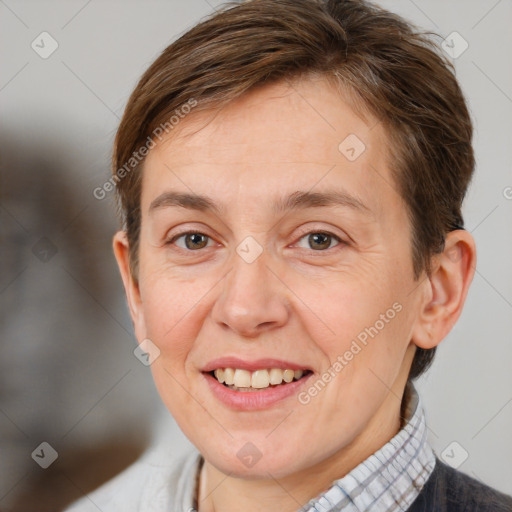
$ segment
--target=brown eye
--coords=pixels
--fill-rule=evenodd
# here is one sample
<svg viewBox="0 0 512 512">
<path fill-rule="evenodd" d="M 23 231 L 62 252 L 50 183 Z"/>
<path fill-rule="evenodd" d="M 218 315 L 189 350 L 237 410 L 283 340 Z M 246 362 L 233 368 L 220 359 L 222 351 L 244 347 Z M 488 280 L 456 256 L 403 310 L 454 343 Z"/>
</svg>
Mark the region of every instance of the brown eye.
<svg viewBox="0 0 512 512">
<path fill-rule="evenodd" d="M 190 232 L 178 235 L 171 240 L 168 244 L 176 243 L 177 246 L 185 250 L 190 250 L 192 251 L 204 248 L 208 245 L 209 237 L 201 233 L 195 232 Z"/>
<path fill-rule="evenodd" d="M 331 248 L 341 243 L 340 238 L 333 234 L 326 232 L 312 232 L 303 236 L 298 243 L 298 246 L 303 248 L 310 249 L 317 251 L 323 251 Z M 334 240 L 335 244 L 331 244 Z"/>
<path fill-rule="evenodd" d="M 323 233 L 319 232 L 320 233 L 312 233 L 308 235 L 308 242 L 311 248 L 315 250 L 321 250 L 329 248 L 333 239 L 333 235 L 327 233 Z"/>
<path fill-rule="evenodd" d="M 185 235 L 185 243 L 188 249 L 195 250 L 193 249 L 198 249 L 202 248 L 206 246 L 208 237 L 199 233 L 193 233 Z"/>
<path fill-rule="evenodd" d="M 311 248 L 315 250 L 320 250 L 325 249 L 329 247 L 331 242 L 331 236 L 323 233 L 313 233 L 308 236 L 308 242 Z"/>
</svg>

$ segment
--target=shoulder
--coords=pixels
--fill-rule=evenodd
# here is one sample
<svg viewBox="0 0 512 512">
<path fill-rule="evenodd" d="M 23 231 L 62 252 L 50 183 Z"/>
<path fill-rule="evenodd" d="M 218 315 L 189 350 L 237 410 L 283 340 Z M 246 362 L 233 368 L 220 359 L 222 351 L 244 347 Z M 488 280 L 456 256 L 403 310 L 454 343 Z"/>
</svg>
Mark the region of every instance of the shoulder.
<svg viewBox="0 0 512 512">
<path fill-rule="evenodd" d="M 409 509 L 410 512 L 512 512 L 512 496 L 508 496 L 445 464 L 436 457 L 436 465 L 430 477 Z"/>
<path fill-rule="evenodd" d="M 148 452 L 118 475 L 97 489 L 71 504 L 64 512 L 96 512 L 100 510 L 104 512 L 134 512 L 142 510 L 149 512 L 160 512 L 172 510 L 178 489 L 183 488 L 184 481 L 192 467 L 196 465 L 199 454 L 196 450 L 191 450 L 179 456 L 159 453 L 153 450 Z"/>
</svg>

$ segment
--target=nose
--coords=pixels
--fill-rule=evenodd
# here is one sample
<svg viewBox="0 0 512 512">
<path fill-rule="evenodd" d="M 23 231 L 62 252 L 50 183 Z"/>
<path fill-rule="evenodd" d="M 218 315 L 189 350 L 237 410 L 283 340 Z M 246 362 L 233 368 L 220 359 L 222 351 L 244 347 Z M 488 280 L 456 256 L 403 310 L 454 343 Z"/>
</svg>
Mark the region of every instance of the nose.
<svg viewBox="0 0 512 512">
<path fill-rule="evenodd" d="M 255 261 L 247 262 L 236 251 L 232 256 L 232 269 L 222 281 L 222 289 L 212 309 L 212 317 L 222 328 L 231 330 L 239 336 L 253 338 L 266 331 L 281 327 L 287 322 L 289 315 L 289 302 L 286 295 L 286 288 L 268 267 L 269 262 L 264 251 Z"/>
</svg>

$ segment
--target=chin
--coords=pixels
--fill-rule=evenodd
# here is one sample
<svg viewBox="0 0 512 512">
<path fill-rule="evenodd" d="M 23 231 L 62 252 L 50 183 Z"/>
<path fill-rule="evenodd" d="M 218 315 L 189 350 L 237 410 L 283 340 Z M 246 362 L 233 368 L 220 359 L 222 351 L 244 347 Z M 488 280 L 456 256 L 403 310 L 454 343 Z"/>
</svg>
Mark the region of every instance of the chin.
<svg viewBox="0 0 512 512">
<path fill-rule="evenodd" d="M 246 465 L 236 457 L 227 458 L 220 456 L 215 458 L 215 460 L 208 460 L 208 462 L 217 468 L 221 472 L 234 478 L 239 478 L 249 480 L 268 479 L 270 474 L 273 478 L 280 479 L 286 477 L 295 471 L 295 468 L 288 462 L 280 460 L 266 460 L 264 455 L 252 466 Z"/>
<path fill-rule="evenodd" d="M 219 444 L 210 447 L 203 445 L 206 451 L 202 451 L 203 457 L 212 465 L 225 474 L 235 478 L 252 479 L 268 479 L 270 474 L 273 478 L 280 479 L 310 466 L 306 461 L 307 455 L 304 451 L 298 448 L 293 448 L 296 444 L 286 446 L 284 440 L 276 440 L 275 444 L 265 440 L 264 435 L 262 440 L 258 441 L 256 437 L 254 443 L 250 441 L 232 440 L 219 451 Z M 278 445 L 283 449 L 278 451 Z"/>
</svg>

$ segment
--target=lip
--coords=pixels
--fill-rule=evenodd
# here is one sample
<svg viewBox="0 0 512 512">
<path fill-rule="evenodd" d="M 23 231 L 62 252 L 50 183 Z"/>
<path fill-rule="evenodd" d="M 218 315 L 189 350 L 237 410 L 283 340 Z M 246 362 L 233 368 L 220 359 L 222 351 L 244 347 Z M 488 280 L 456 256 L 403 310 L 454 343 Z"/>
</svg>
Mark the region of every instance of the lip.
<svg viewBox="0 0 512 512">
<path fill-rule="evenodd" d="M 298 370 L 308 370 L 313 371 L 310 367 L 292 362 L 273 358 L 263 358 L 252 361 L 246 361 L 234 356 L 232 357 L 224 357 L 215 359 L 206 364 L 205 366 L 201 371 L 206 373 L 220 368 L 224 369 L 225 368 L 242 369 L 250 371 L 254 371 L 262 369 L 276 368 Z"/>
<path fill-rule="evenodd" d="M 309 379 L 314 373 L 310 373 L 298 380 L 284 385 L 266 388 L 260 391 L 241 392 L 232 390 L 221 383 L 209 373 L 202 373 L 213 395 L 222 403 L 232 409 L 240 411 L 252 411 L 266 409 L 287 398 L 298 393 L 299 389 L 303 387 Z M 257 368 L 261 369 L 262 365 Z"/>
</svg>

